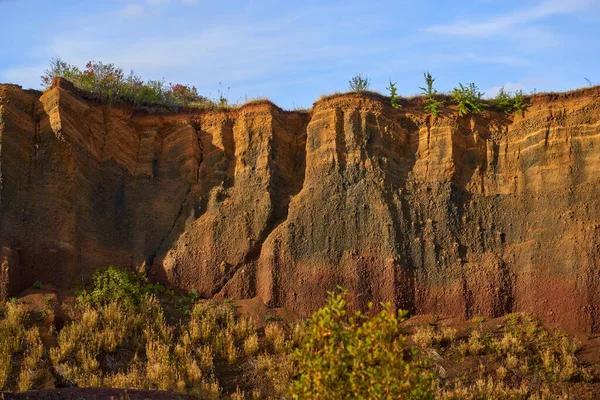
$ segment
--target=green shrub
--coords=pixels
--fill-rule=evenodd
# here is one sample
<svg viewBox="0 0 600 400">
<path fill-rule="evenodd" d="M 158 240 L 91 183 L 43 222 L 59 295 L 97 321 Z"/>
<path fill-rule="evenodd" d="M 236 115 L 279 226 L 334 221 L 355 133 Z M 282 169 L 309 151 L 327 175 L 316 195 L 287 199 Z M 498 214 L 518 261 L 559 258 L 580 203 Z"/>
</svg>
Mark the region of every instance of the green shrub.
<svg viewBox="0 0 600 400">
<path fill-rule="evenodd" d="M 93 97 L 111 103 L 118 100 L 132 103 L 136 106 L 150 106 L 155 105 L 178 106 L 204 105 L 208 103 L 215 104 L 204 97 L 199 95 L 195 87 L 181 84 L 167 84 L 163 81 L 150 80 L 145 82 L 132 71 L 126 76 L 121 68 L 117 67 L 113 64 L 104 64 L 103 62 L 93 61 L 88 62 L 83 70 L 56 57 L 51 59 L 49 68 L 45 70 L 41 78 L 43 86 L 47 88 L 51 86 L 52 80 L 56 77 L 60 76 L 70 81 L 78 88 L 88 93 Z"/>
<path fill-rule="evenodd" d="M 33 288 L 37 290 L 40 290 L 42 286 L 42 282 L 39 280 L 35 280 L 33 284 Z"/>
<path fill-rule="evenodd" d="M 429 72 L 425 72 L 424 76 L 426 84 L 426 87 L 420 87 L 421 91 L 425 96 L 425 103 L 424 110 L 437 117 L 441 113 L 440 108 L 444 101 L 436 101 L 435 97 L 438 91 L 433 88 L 433 84 L 435 80 Z"/>
<path fill-rule="evenodd" d="M 46 69 L 41 77 L 43 87 L 48 88 L 50 87 L 54 78 L 60 76 L 72 82 L 74 82 L 81 73 L 78 68 L 68 63 L 63 61 L 58 57 L 53 57 L 50 61 L 50 66 Z"/>
<path fill-rule="evenodd" d="M 515 111 L 518 115 L 522 116 L 525 109 L 531 105 L 527 103 L 526 103 L 524 99 L 524 96 L 522 90 L 518 90 L 514 95 L 513 104 Z"/>
<path fill-rule="evenodd" d="M 470 113 L 473 114 L 478 114 L 482 112 L 484 108 L 488 107 L 488 105 L 484 103 L 482 99 L 483 93 L 479 92 L 478 88 L 474 83 L 470 83 L 466 86 L 459 82 L 459 87 L 453 89 L 451 95 L 452 99 L 458 103 L 459 116 L 463 116 Z"/>
<path fill-rule="evenodd" d="M 384 305 L 383 310 L 371 317 L 359 312 L 351 314 L 346 311 L 345 292 L 338 294 L 331 294 L 325 306 L 313 314 L 309 321 L 306 334 L 302 343 L 295 353 L 299 368 L 299 376 L 291 388 L 293 398 L 330 399 L 354 398 L 373 399 L 433 399 L 433 375 L 425 370 L 425 363 L 417 359 L 416 351 L 405 352 L 406 337 L 400 325 L 407 313 L 405 311 L 393 312 L 389 303 Z"/>
<path fill-rule="evenodd" d="M 508 114 L 515 111 L 518 115 L 522 115 L 524 110 L 530 105 L 524 102 L 524 96 L 522 90 L 518 90 L 513 94 L 509 92 L 504 90 L 504 87 L 502 87 L 495 98 L 493 103 L 494 107 L 505 114 Z"/>
<path fill-rule="evenodd" d="M 149 294 L 158 294 L 166 291 L 162 285 L 149 283 L 145 275 L 141 274 L 137 274 L 131 271 L 112 265 L 95 271 L 93 278 L 93 286 L 91 290 L 82 292 L 79 296 L 79 300 L 84 303 L 95 305 L 106 305 L 112 302 L 116 302 L 129 310 L 133 310 L 138 309 L 142 299 Z"/>
<path fill-rule="evenodd" d="M 513 110 L 514 104 L 514 100 L 512 95 L 502 87 L 494 99 L 493 103 L 494 107 L 505 114 L 509 114 Z"/>
<path fill-rule="evenodd" d="M 370 79 L 366 76 L 364 77 L 360 74 L 356 74 L 349 82 L 349 89 L 354 92 L 359 93 L 360 93 L 367 90 L 370 86 Z"/>
<path fill-rule="evenodd" d="M 391 106 L 397 109 L 401 108 L 401 106 L 399 103 L 397 93 L 396 83 L 390 80 L 389 83 L 389 87 L 386 89 L 390 91 L 390 100 Z"/>
</svg>

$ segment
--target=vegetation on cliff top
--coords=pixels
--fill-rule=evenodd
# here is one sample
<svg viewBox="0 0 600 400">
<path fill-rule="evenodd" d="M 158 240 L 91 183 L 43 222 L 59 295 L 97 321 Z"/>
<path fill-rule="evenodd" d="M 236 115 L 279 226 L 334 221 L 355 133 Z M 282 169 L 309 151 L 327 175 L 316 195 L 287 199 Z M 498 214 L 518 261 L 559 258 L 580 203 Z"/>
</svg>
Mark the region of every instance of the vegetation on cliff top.
<svg viewBox="0 0 600 400">
<path fill-rule="evenodd" d="M 458 112 L 461 117 L 468 114 L 478 114 L 482 112 L 484 108 L 489 106 L 482 101 L 483 92 L 482 94 L 474 83 L 470 83 L 466 86 L 459 82 L 459 87 L 454 88 L 451 97 L 458 105 Z"/>
<path fill-rule="evenodd" d="M 506 114 L 513 112 L 517 113 L 518 115 L 522 115 L 524 110 L 530 105 L 525 102 L 523 92 L 519 90 L 513 93 L 507 91 L 502 87 L 493 101 L 493 105 L 500 111 Z"/>
<path fill-rule="evenodd" d="M 111 103 L 118 101 L 128 102 L 139 107 L 160 105 L 171 106 L 182 106 L 212 108 L 227 105 L 227 100 L 221 93 L 218 103 L 198 94 L 196 87 L 178 83 L 165 83 L 164 81 L 152 80 L 145 81 L 133 71 L 126 75 L 122 69 L 111 63 L 107 64 L 97 61 L 89 61 L 83 70 L 56 57 L 51 59 L 49 68 L 45 70 L 41 78 L 43 87 L 49 88 L 54 78 L 60 76 L 70 81 L 78 88 L 98 99 Z"/>
<path fill-rule="evenodd" d="M 350 79 L 349 83 L 349 87 L 350 91 L 357 93 L 361 93 L 368 90 L 370 86 L 370 79 L 366 76 L 363 77 L 362 74 L 358 74 L 356 75 Z"/>
<path fill-rule="evenodd" d="M 151 80 L 145 81 L 133 71 L 127 74 L 120 68 L 111 63 L 107 64 L 97 61 L 89 61 L 83 70 L 56 57 L 51 59 L 50 64 L 42 76 L 42 84 L 46 89 L 51 86 L 53 79 L 60 76 L 70 81 L 78 88 L 90 96 L 112 104 L 117 101 L 130 103 L 137 107 L 165 106 L 170 107 L 189 107 L 215 109 L 229 107 L 228 99 L 220 89 L 217 101 L 198 94 L 197 87 L 178 83 L 174 84 L 163 81 Z M 459 83 L 458 87 L 454 88 L 449 97 L 457 104 L 459 115 L 478 114 L 490 105 L 483 100 L 483 95 L 474 83 L 466 85 Z M 511 94 L 502 88 L 491 103 L 496 109 L 506 114 L 514 112 L 521 115 L 528 106 L 521 90 Z M 438 92 L 433 87 L 434 79 L 429 72 L 424 72 L 426 86 L 420 88 L 423 98 L 424 110 L 434 116 L 439 116 L 444 101 L 438 98 Z M 366 75 L 357 74 L 348 81 L 349 91 L 359 94 L 369 92 L 370 80 Z M 390 103 L 394 108 L 401 108 L 400 98 L 396 84 L 390 80 L 388 88 Z"/>
<path fill-rule="evenodd" d="M 511 314 L 500 323 L 486 324 L 483 318 L 475 318 L 464 332 L 438 321 L 416 325 L 404 320 L 406 311 L 393 312 L 388 303 L 378 312 L 348 312 L 347 292 L 332 293 L 327 303 L 305 322 L 285 323 L 280 320 L 258 321 L 238 313 L 231 301 L 200 300 L 196 294 L 180 295 L 149 285 L 145 277 L 111 266 L 97 273 L 92 287 L 76 300 L 75 307 L 56 308 L 48 301 L 39 309 L 12 300 L 0 306 L 0 390 L 23 391 L 39 388 L 51 382 L 57 386 L 163 389 L 210 399 L 308 398 L 423 399 L 433 398 L 452 399 L 540 399 L 589 393 L 589 382 L 597 380 L 577 358 L 579 344 L 562 333 L 544 329 L 536 319 L 520 314 Z M 55 312 L 65 311 L 70 319 L 61 327 L 55 325 Z"/>
<path fill-rule="evenodd" d="M 424 76 L 426 84 L 426 87 L 420 87 L 422 93 L 425 97 L 424 104 L 425 102 L 424 110 L 437 117 L 441 113 L 440 108 L 443 102 L 436 99 L 437 91 L 433 88 L 433 84 L 435 80 L 429 72 L 425 72 Z"/>
</svg>

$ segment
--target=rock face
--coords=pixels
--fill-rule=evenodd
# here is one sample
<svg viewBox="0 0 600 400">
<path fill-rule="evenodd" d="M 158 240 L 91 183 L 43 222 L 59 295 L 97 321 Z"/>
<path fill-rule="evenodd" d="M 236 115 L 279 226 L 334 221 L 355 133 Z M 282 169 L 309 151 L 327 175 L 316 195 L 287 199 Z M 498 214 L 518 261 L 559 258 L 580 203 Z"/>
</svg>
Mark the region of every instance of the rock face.
<svg viewBox="0 0 600 400">
<path fill-rule="evenodd" d="M 581 331 L 600 332 L 600 88 L 534 96 L 523 116 L 505 116 L 492 111 L 476 117 L 461 117 L 450 107 L 437 119 L 424 113 L 418 100 L 405 103 L 398 111 L 376 96 L 343 95 L 317 102 L 310 113 L 286 112 L 267 102 L 251 104 L 234 110 L 217 112 L 185 110 L 179 113 L 144 113 L 119 105 L 110 107 L 84 98 L 64 80 L 58 80 L 45 94 L 0 84 L 0 298 L 14 295 L 37 280 L 67 286 L 89 278 L 94 270 L 109 263 L 147 270 L 153 278 L 183 289 L 197 289 L 204 297 L 259 298 L 269 305 L 287 307 L 305 316 L 323 304 L 328 292 L 341 284 L 351 291 L 355 307 L 386 301 L 410 311 L 464 316 L 494 316 L 522 310 Z"/>
</svg>

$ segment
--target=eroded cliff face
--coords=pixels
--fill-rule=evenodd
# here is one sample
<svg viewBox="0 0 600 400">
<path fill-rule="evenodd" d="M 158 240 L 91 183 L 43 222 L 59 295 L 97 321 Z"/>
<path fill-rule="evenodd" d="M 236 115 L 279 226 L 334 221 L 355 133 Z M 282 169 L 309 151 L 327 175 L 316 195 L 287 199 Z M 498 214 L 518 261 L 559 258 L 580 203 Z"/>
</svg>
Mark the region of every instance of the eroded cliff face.
<svg viewBox="0 0 600 400">
<path fill-rule="evenodd" d="M 67 286 L 88 278 L 95 269 L 112 263 L 147 270 L 151 276 L 178 288 L 198 290 L 204 296 L 239 298 L 259 297 L 269 305 L 287 307 L 305 316 L 323 304 L 328 292 L 340 284 L 350 289 L 356 307 L 386 301 L 412 311 L 470 317 L 475 315 L 496 316 L 513 311 L 524 311 L 581 331 L 600 332 L 600 130 L 600 89 L 534 97 L 524 116 L 505 116 L 491 112 L 474 118 L 458 116 L 449 108 L 440 119 L 426 115 L 417 101 L 395 110 L 380 98 L 345 95 L 318 102 L 310 113 L 285 112 L 268 103 L 251 104 L 229 112 L 187 111 L 176 114 L 150 114 L 84 100 L 66 81 L 60 80 L 44 95 L 0 84 L 0 297 L 14 295 L 37 280 Z"/>
</svg>

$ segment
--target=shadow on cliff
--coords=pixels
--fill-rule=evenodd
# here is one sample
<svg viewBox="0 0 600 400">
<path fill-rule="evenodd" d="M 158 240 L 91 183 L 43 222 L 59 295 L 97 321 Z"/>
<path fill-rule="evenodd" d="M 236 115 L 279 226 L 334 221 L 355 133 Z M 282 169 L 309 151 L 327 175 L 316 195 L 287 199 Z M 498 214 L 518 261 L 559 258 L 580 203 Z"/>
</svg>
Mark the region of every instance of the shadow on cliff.
<svg viewBox="0 0 600 400">
<path fill-rule="evenodd" d="M 196 127 L 201 144 L 202 160 L 199 166 L 198 181 L 193 185 L 171 230 L 148 263 L 156 279 L 188 289 L 190 284 L 202 279 L 203 294 L 210 297 L 223 295 L 227 292 L 227 297 L 251 297 L 255 295 L 256 265 L 264 242 L 274 229 L 286 220 L 290 200 L 302 187 L 305 170 L 305 140 L 308 115 L 296 120 L 280 121 L 279 111 L 271 110 L 273 119 L 272 124 L 262 135 L 270 136 L 267 147 L 263 147 L 259 138 L 253 136 L 252 127 L 243 127 L 249 141 L 249 149 L 237 149 L 243 158 L 239 164 L 236 155 L 236 146 L 233 130 L 235 120 L 231 119 L 225 124 L 221 140 L 224 148 L 214 145 L 218 141 L 211 133 Z M 194 228 L 199 238 L 209 238 L 215 235 L 214 240 L 221 248 L 208 249 L 204 252 L 196 248 L 179 249 L 180 255 L 187 259 L 167 270 L 165 263 L 169 249 L 177 248 L 183 234 L 189 230 L 190 224 L 210 214 L 217 219 L 213 222 L 208 218 Z M 254 169 L 267 148 L 269 152 L 266 156 L 269 179 L 264 188 L 260 182 L 254 189 L 252 174 L 248 175 L 248 168 Z M 205 261 L 196 265 L 189 265 L 191 259 L 184 254 L 189 251 L 198 253 Z M 236 174 L 242 173 L 240 180 L 251 179 L 243 189 L 236 186 Z M 236 232 L 229 232 L 230 236 L 226 236 L 224 224 L 239 224 Z M 262 203 L 265 194 L 269 197 L 269 207 L 265 209 L 260 208 Z M 244 242 L 229 244 L 224 242 L 227 237 Z M 247 236 L 243 235 L 244 229 L 252 229 L 260 227 L 257 231 L 248 232 Z M 226 217 L 232 212 L 236 215 L 231 220 Z M 240 271 L 244 272 L 244 278 L 238 277 Z M 182 267 L 190 270 L 182 272 Z M 178 277 L 183 273 L 187 277 Z M 230 198 L 232 202 L 225 203 Z"/>
<path fill-rule="evenodd" d="M 401 128 L 400 132 L 403 137 L 397 138 L 402 147 L 397 151 L 391 151 L 390 164 L 388 168 L 384 168 L 384 183 L 383 194 L 393 219 L 392 223 L 396 238 L 396 244 L 399 260 L 395 260 L 386 268 L 391 268 L 391 274 L 393 278 L 393 286 L 392 297 L 394 306 L 398 309 L 404 309 L 414 314 L 416 307 L 416 276 L 415 272 L 416 264 L 413 259 L 409 246 L 411 239 L 411 228 L 414 224 L 410 211 L 411 207 L 405 195 L 410 174 L 413 170 L 417 160 L 420 129 L 413 119 L 403 114 L 393 120 Z"/>
<path fill-rule="evenodd" d="M 465 318 L 469 319 L 475 315 L 483 313 L 495 317 L 512 312 L 514 300 L 514 274 L 501 257 L 505 239 L 504 235 L 500 235 L 500 243 L 495 243 L 495 232 L 487 231 L 494 229 L 504 230 L 500 227 L 489 226 L 483 220 L 471 220 L 478 214 L 475 210 L 478 206 L 472 202 L 486 195 L 486 180 L 495 175 L 498 164 L 499 150 L 498 137 L 506 136 L 510 120 L 505 114 L 488 113 L 480 115 L 474 115 L 458 118 L 458 127 L 453 132 L 453 162 L 455 167 L 450 186 L 450 214 L 455 223 L 451 224 L 453 237 L 458 245 L 458 254 L 461 266 L 460 276 Z M 491 252 L 493 261 L 487 262 L 474 271 L 467 265 L 470 251 L 483 253 Z M 477 228 L 473 229 L 474 223 Z"/>
<path fill-rule="evenodd" d="M 195 128 L 200 151 L 197 173 L 195 181 L 189 183 L 186 193 L 174 218 L 171 227 L 162 238 L 157 246 L 146 255 L 146 270 L 151 272 L 154 278 L 165 283 L 169 281 L 163 262 L 167 252 L 179 241 L 181 236 L 186 231 L 186 225 L 202 217 L 209 209 L 211 203 L 222 203 L 227 197 L 227 190 L 235 186 L 235 166 L 236 162 L 235 149 L 235 142 L 233 138 L 233 119 L 227 119 L 223 126 L 222 148 L 215 145 L 216 139 L 210 132 L 203 130 L 197 116 L 188 122 Z M 159 178 L 159 168 L 153 168 L 155 178 Z"/>
</svg>

